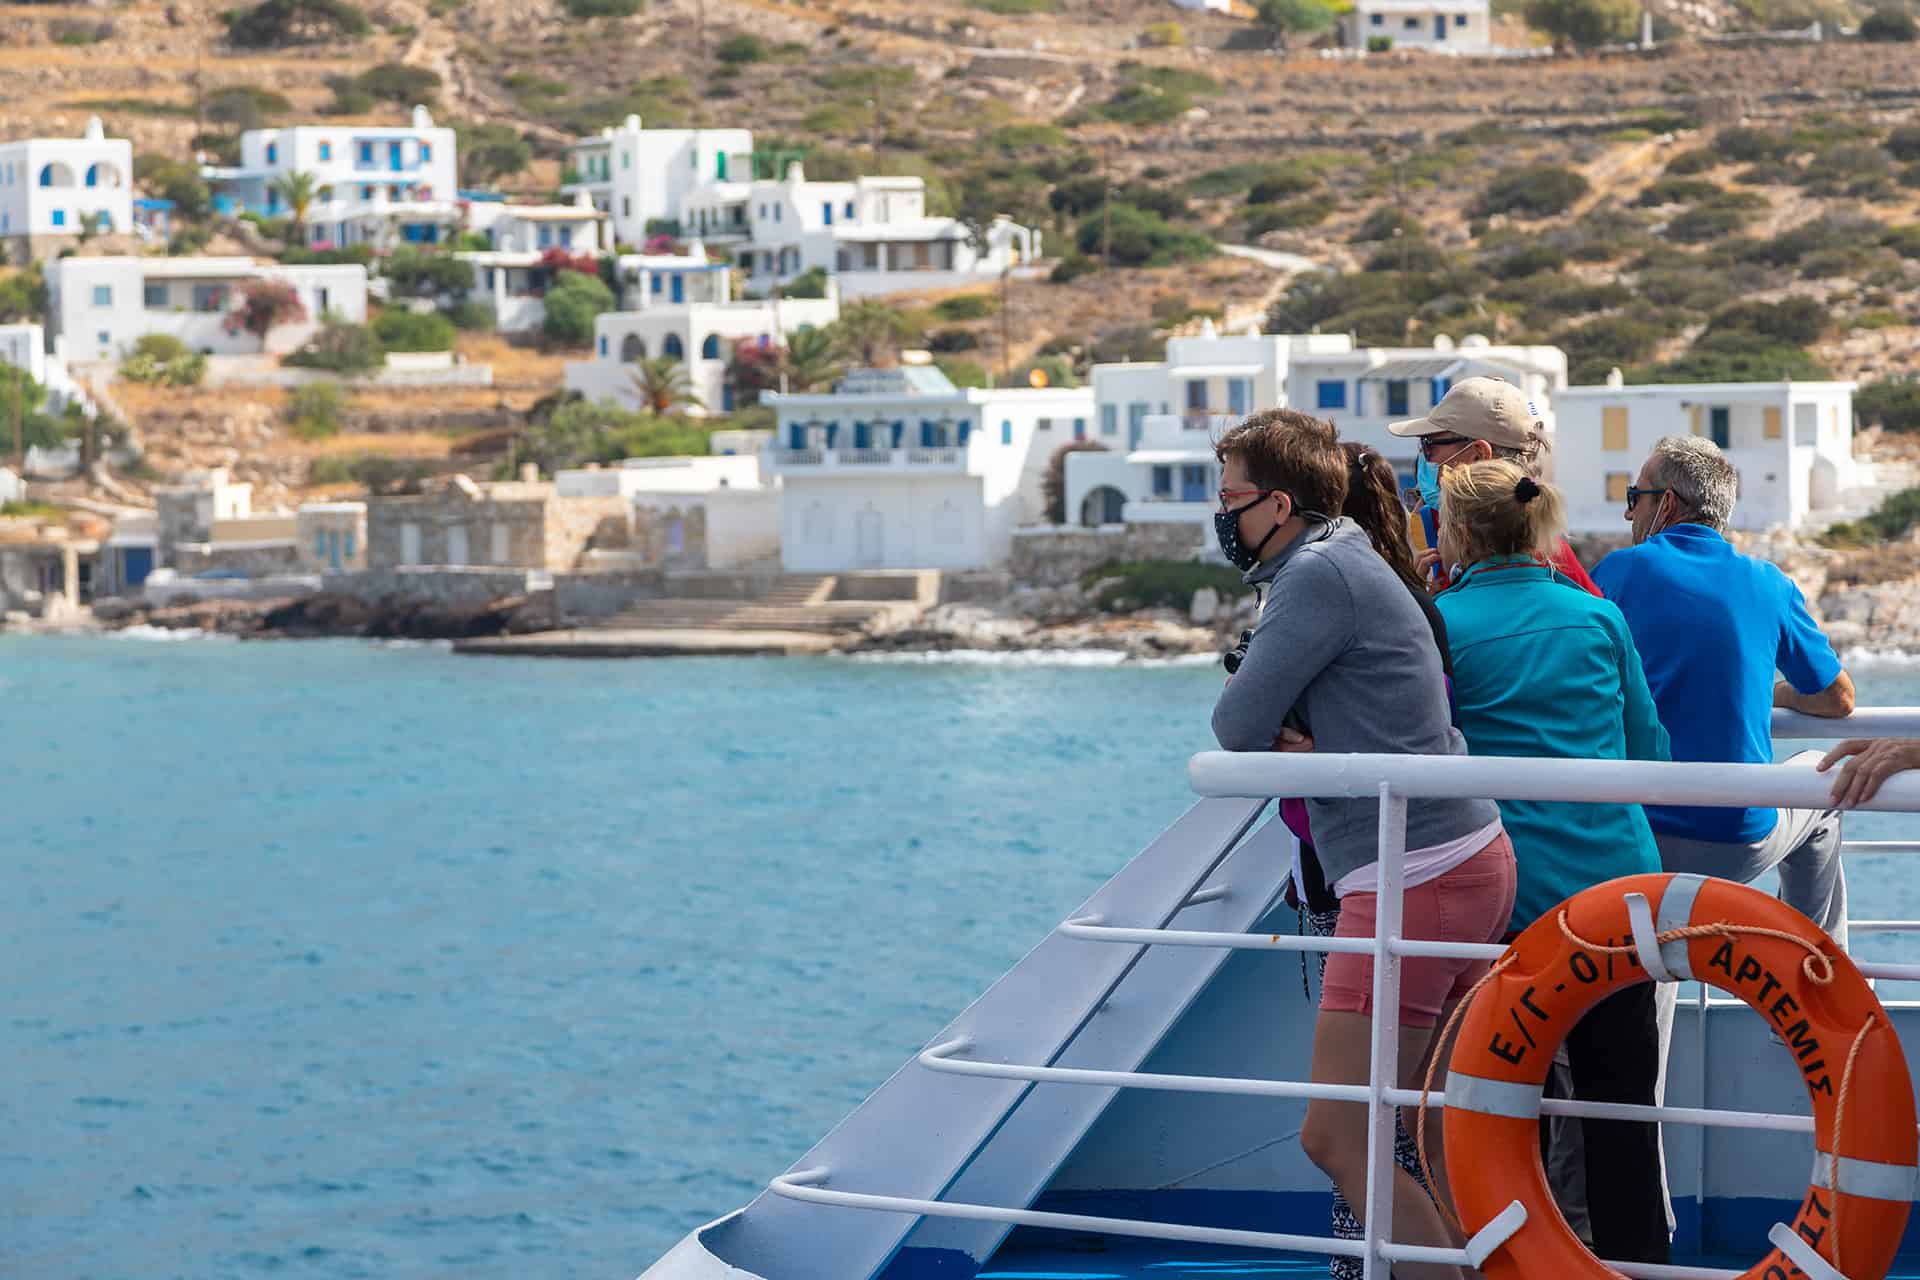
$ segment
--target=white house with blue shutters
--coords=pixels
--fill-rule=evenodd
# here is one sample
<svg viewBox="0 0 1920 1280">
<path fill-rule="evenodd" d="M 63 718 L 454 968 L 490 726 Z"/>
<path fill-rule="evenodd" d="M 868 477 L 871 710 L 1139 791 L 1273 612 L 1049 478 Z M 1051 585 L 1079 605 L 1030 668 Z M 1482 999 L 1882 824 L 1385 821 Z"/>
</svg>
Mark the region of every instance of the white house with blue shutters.
<svg viewBox="0 0 1920 1280">
<path fill-rule="evenodd" d="M 129 139 L 107 138 L 99 117 L 91 117 L 81 138 L 15 140 L 0 145 L 0 245 L 18 256 L 45 257 L 77 238 L 90 220 L 98 232 L 132 231 L 132 147 Z"/>
<path fill-rule="evenodd" d="M 71 362 L 116 361 L 126 357 L 141 337 L 151 334 L 172 335 L 194 350 L 212 354 L 252 354 L 264 349 L 261 341 L 227 323 L 248 285 L 262 280 L 291 286 L 305 313 L 301 319 L 277 326 L 267 334 L 264 350 L 286 353 L 307 340 L 327 314 L 352 323 L 365 323 L 367 311 L 367 274 L 360 265 L 262 265 L 247 257 L 71 257 L 50 263 L 47 272 L 53 353 Z"/>
<path fill-rule="evenodd" d="M 830 394 L 769 394 L 761 397 L 777 414 L 776 436 L 768 454 L 768 470 L 781 484 L 781 554 L 788 572 L 835 572 L 865 569 L 977 569 L 1005 562 L 1014 527 L 1043 520 L 1042 483 L 1049 458 L 1060 444 L 1089 437 L 1093 405 L 1091 389 L 959 389 L 931 365 L 849 372 Z"/>
<path fill-rule="evenodd" d="M 1068 521 L 1091 526 L 1124 523 L 1194 523 L 1203 527 L 1209 540 L 1220 472 L 1212 444 L 1226 428 L 1253 411 L 1279 407 L 1296 408 L 1333 421 L 1342 437 L 1377 448 L 1411 484 L 1415 453 L 1412 441 L 1390 435 L 1387 423 L 1426 413 L 1457 380 L 1476 375 L 1499 375 L 1542 401 L 1566 384 L 1567 359 L 1559 347 L 1498 347 L 1475 335 L 1456 344 L 1445 336 L 1422 348 L 1361 347 L 1345 334 L 1219 335 L 1209 322 L 1198 336 L 1169 339 L 1165 361 L 1097 365 L 1092 375 L 1097 417 L 1095 439 L 1109 451 L 1073 454 L 1066 461 Z"/>
<path fill-rule="evenodd" d="M 681 363 L 697 402 L 689 410 L 696 415 L 733 412 L 736 400 L 729 372 L 736 350 L 743 346 L 766 348 L 780 346 L 795 332 L 826 327 L 839 317 L 839 299 L 830 285 L 826 299 L 809 299 L 663 303 L 641 309 L 608 311 L 595 318 L 594 358 L 565 365 L 564 386 L 592 400 L 608 400 L 631 409 L 641 407 L 635 377 L 643 360 L 665 358 Z"/>
<path fill-rule="evenodd" d="M 399 243 L 427 245 L 442 243 L 469 216 L 458 195 L 455 130 L 435 125 L 427 109 L 415 106 L 407 126 L 307 125 L 244 131 L 240 139 L 241 163 L 234 167 L 206 166 L 202 171 L 214 194 L 215 207 L 228 213 L 250 211 L 276 218 L 291 212 L 283 196 L 273 188 L 275 181 L 295 172 L 312 174 L 318 186 L 318 198 L 307 213 L 309 243 L 341 246 L 368 242 L 385 249 Z"/>
<path fill-rule="evenodd" d="M 638 115 L 628 115 L 621 125 L 579 140 L 569 148 L 568 170 L 561 191 L 566 196 L 584 195 L 609 216 L 617 243 L 642 246 L 649 236 L 649 224 L 681 222 L 687 197 L 704 183 L 750 180 L 753 176 L 753 133 L 744 129 L 644 129 Z M 682 225 L 684 234 L 695 234 L 695 228 Z"/>
<path fill-rule="evenodd" d="M 1352 9 L 1341 21 L 1346 45 L 1355 50 L 1379 49 L 1385 41 L 1387 48 L 1461 54 L 1485 54 L 1493 49 L 1489 0 L 1356 0 Z"/>
</svg>

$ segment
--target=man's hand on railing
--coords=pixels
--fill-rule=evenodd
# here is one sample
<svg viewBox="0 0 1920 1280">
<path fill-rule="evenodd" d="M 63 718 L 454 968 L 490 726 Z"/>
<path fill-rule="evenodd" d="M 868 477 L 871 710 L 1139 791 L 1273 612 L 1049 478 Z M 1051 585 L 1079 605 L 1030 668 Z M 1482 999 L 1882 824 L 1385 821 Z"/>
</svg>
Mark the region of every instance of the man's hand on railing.
<svg viewBox="0 0 1920 1280">
<path fill-rule="evenodd" d="M 1846 760 L 1834 782 L 1831 797 L 1835 808 L 1848 809 L 1871 800 L 1885 780 L 1897 773 L 1920 767 L 1920 739 L 1850 739 L 1842 742 L 1826 754 L 1816 768 L 1824 773 L 1840 760 Z"/>
<path fill-rule="evenodd" d="M 1314 741 L 1310 736 L 1292 728 L 1284 727 L 1272 743 L 1272 750 L 1284 752 L 1311 752 L 1314 748 Z"/>
<path fill-rule="evenodd" d="M 1826 718 L 1843 718 L 1852 714 L 1856 703 L 1855 688 L 1849 676 L 1843 669 L 1828 687 L 1814 694 L 1801 694 L 1786 680 L 1776 681 L 1773 702 L 1774 707 L 1797 711 L 1804 714 Z"/>
</svg>

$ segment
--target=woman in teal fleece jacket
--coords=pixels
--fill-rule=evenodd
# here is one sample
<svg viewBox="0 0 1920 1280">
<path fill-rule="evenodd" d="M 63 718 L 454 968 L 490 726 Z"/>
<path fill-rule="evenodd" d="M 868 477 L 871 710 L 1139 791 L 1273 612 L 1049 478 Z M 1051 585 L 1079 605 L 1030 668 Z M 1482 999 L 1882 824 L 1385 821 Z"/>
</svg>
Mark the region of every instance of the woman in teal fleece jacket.
<svg viewBox="0 0 1920 1280">
<path fill-rule="evenodd" d="M 1445 562 L 1464 569 L 1436 599 L 1450 638 L 1459 724 L 1473 756 L 1667 760 L 1670 749 L 1627 624 L 1617 607 L 1582 590 L 1545 563 L 1564 523 L 1561 495 L 1511 462 L 1491 461 L 1447 470 L 1442 479 L 1441 549 Z M 1661 871 L 1659 853 L 1640 805 L 1502 801 L 1501 816 L 1514 848 L 1519 878 L 1510 928 L 1517 933 L 1573 895 L 1616 877 Z M 1649 1123 L 1583 1121 L 1590 1223 L 1599 1257 L 1665 1264 L 1668 1246 L 1657 1127 Z M 1577 1024 L 1567 1043 L 1576 1096 L 1583 1100 L 1653 1104 L 1659 1063 L 1653 984 L 1642 982 L 1600 1003 Z"/>
</svg>

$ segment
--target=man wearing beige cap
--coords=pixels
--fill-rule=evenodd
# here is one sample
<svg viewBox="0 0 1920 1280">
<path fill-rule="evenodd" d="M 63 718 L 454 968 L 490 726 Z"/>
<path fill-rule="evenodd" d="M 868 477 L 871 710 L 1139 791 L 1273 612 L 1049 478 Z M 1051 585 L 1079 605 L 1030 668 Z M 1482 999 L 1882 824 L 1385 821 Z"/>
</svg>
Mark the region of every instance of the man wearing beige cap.
<svg viewBox="0 0 1920 1280">
<path fill-rule="evenodd" d="M 1439 473 L 1443 468 L 1498 458 L 1511 459 L 1539 475 L 1542 453 L 1551 447 L 1543 417 L 1518 387 L 1498 377 L 1477 376 L 1454 385 L 1426 417 L 1389 424 L 1391 434 L 1418 439 L 1419 456 L 1415 471 L 1421 503 L 1409 523 L 1409 533 L 1417 547 L 1419 568 L 1433 580 L 1436 591 L 1449 584 L 1448 568 L 1439 564 L 1437 525 L 1439 506 Z M 1595 596 L 1602 594 L 1562 538 L 1550 566 Z"/>
</svg>

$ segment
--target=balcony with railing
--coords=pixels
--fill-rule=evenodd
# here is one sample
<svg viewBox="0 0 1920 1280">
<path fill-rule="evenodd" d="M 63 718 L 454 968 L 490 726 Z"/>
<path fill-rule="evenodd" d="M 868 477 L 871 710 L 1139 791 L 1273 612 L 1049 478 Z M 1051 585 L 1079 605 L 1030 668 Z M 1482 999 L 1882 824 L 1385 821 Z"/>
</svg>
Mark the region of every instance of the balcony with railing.
<svg viewBox="0 0 1920 1280">
<path fill-rule="evenodd" d="M 920 472 L 961 473 L 966 472 L 966 448 L 958 445 L 913 446 L 901 447 L 859 447 L 835 448 L 809 446 L 773 449 L 772 458 L 774 471 L 808 475 L 829 472 L 855 474 L 911 470 Z"/>
</svg>

